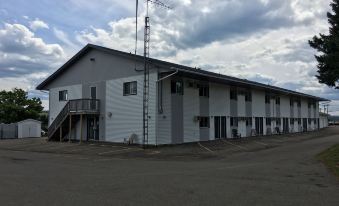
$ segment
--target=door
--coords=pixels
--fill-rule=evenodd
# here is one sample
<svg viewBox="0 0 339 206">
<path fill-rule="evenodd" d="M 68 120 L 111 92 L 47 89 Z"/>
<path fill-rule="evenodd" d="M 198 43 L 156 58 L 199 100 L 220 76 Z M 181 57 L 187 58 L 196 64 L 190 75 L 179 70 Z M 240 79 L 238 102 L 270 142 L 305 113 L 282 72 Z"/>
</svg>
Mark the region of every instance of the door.
<svg viewBox="0 0 339 206">
<path fill-rule="evenodd" d="M 221 138 L 222 138 L 226 139 L 227 137 L 226 122 L 226 116 L 222 116 L 221 119 Z"/>
<path fill-rule="evenodd" d="M 259 135 L 263 135 L 263 118 L 261 117 L 256 117 L 255 120 L 255 128 L 258 136 Z"/>
<path fill-rule="evenodd" d="M 215 135 L 215 139 L 219 139 L 221 138 L 220 127 L 220 117 L 214 117 L 214 121 Z"/>
<path fill-rule="evenodd" d="M 303 118 L 303 132 L 306 132 L 308 130 L 307 125 L 308 125 L 307 120 L 307 118 Z"/>
<path fill-rule="evenodd" d="M 216 116 L 214 118 L 215 137 L 215 139 L 219 139 L 222 138 L 226 139 L 227 138 L 226 121 L 226 116 L 220 116 L 222 117 Z"/>
<path fill-rule="evenodd" d="M 283 133 L 288 133 L 289 131 L 289 129 L 288 118 L 283 118 Z"/>
<path fill-rule="evenodd" d="M 87 122 L 87 140 L 93 140 L 98 141 L 99 139 L 99 118 L 97 117 L 88 117 Z"/>
</svg>

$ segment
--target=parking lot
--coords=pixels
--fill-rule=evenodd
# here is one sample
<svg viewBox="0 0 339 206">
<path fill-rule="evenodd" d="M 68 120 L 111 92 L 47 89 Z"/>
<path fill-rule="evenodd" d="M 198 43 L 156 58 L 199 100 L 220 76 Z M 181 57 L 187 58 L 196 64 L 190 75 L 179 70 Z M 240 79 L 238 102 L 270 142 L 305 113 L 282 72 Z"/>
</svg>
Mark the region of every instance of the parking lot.
<svg viewBox="0 0 339 206">
<path fill-rule="evenodd" d="M 0 140 L 0 205 L 7 205 L 335 205 L 339 205 L 339 185 L 337 180 L 319 161 L 315 159 L 315 155 L 334 144 L 339 142 L 339 127 L 333 127 L 318 132 L 301 134 L 295 134 L 236 140 L 223 140 L 174 146 L 168 146 L 149 148 L 145 150 L 137 146 L 97 143 L 70 143 L 48 142 L 44 139 Z"/>
</svg>

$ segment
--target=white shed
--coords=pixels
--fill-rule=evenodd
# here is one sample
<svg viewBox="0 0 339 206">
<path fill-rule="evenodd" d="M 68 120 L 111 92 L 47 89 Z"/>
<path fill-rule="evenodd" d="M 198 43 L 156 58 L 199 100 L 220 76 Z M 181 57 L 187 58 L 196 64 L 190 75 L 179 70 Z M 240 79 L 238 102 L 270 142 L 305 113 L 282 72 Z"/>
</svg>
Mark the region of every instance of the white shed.
<svg viewBox="0 0 339 206">
<path fill-rule="evenodd" d="M 24 120 L 17 123 L 18 125 L 18 138 L 22 138 L 37 137 L 41 137 L 41 122 L 36 120 L 30 119 L 26 119 L 28 120 Z"/>
</svg>

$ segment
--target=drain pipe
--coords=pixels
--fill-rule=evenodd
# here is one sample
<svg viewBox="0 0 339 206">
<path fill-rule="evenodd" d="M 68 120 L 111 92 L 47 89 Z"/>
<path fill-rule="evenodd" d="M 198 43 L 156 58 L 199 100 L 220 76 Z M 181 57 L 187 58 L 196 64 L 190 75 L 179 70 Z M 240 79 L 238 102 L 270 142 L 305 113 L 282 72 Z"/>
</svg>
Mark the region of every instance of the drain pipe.
<svg viewBox="0 0 339 206">
<path fill-rule="evenodd" d="M 176 75 L 179 71 L 179 69 L 174 67 L 171 67 L 171 69 L 176 69 L 176 71 L 156 81 L 158 85 L 159 91 L 158 89 L 159 93 L 159 102 L 158 106 L 159 106 L 158 112 L 161 113 L 163 113 L 163 107 L 162 103 L 163 97 L 162 87 L 163 89 L 162 85 L 162 81 L 172 76 Z M 160 86 L 159 84 L 160 82 Z"/>
<path fill-rule="evenodd" d="M 170 69 L 175 69 L 176 71 L 164 77 L 159 79 L 156 81 L 158 89 L 158 101 L 159 99 L 158 104 L 158 113 L 161 114 L 163 113 L 163 86 L 162 81 L 172 76 L 176 75 L 179 71 L 179 69 L 174 67 L 170 67 Z M 155 140 L 157 146 L 157 134 Z"/>
<path fill-rule="evenodd" d="M 171 69 L 176 69 L 176 71 L 171 74 L 168 75 L 156 81 L 158 82 L 162 81 L 178 73 L 179 71 L 179 69 L 174 67 L 171 67 Z"/>
</svg>

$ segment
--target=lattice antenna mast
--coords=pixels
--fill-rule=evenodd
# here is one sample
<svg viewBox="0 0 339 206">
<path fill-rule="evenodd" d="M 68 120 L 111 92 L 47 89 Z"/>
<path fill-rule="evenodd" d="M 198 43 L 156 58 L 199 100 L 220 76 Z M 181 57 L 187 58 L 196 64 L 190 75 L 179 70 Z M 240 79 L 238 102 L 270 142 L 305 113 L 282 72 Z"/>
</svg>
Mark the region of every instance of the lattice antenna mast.
<svg viewBox="0 0 339 206">
<path fill-rule="evenodd" d="M 170 9 L 170 7 L 158 0 L 146 0 L 146 15 L 145 19 L 144 38 L 144 78 L 143 99 L 143 144 L 144 148 L 148 143 L 148 138 L 149 132 L 148 128 L 149 122 L 149 112 L 148 114 L 149 106 L 149 66 L 148 59 L 149 61 L 150 39 L 150 28 L 149 5 L 150 3 L 165 9 Z"/>
</svg>

